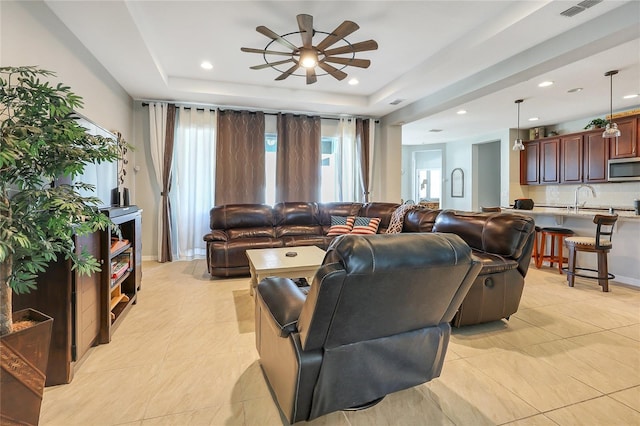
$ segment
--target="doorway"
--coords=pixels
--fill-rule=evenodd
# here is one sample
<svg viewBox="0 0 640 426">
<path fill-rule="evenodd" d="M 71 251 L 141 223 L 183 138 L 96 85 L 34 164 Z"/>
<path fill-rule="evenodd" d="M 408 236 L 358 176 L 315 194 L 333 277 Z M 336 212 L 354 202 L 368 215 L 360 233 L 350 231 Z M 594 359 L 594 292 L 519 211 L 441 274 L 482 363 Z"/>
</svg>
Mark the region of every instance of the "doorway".
<svg viewBox="0 0 640 426">
<path fill-rule="evenodd" d="M 501 170 L 500 141 L 478 144 L 474 145 L 473 153 L 474 159 L 473 163 L 474 167 L 473 192 L 476 196 L 473 201 L 474 208 L 478 210 L 482 207 L 500 206 L 501 202 Z"/>
<path fill-rule="evenodd" d="M 412 186 L 412 195 L 416 203 L 422 202 L 440 206 L 442 195 L 442 150 L 438 149 L 432 150 L 413 151 L 412 172 L 413 179 Z"/>
</svg>

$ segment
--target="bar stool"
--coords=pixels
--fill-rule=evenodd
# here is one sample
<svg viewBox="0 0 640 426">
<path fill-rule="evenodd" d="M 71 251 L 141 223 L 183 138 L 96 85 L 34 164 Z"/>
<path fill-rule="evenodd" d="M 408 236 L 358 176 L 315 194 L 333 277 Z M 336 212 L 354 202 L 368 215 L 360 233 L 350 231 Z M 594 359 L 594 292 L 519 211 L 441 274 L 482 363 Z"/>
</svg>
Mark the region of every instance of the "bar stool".
<svg viewBox="0 0 640 426">
<path fill-rule="evenodd" d="M 534 235 L 534 245 L 532 253 L 532 258 L 534 262 L 534 265 L 538 266 L 539 246 L 539 241 L 540 237 L 541 229 L 540 227 L 536 225 L 534 229 L 535 230 Z"/>
<path fill-rule="evenodd" d="M 567 274 L 568 285 L 573 288 L 575 276 L 591 279 L 597 279 L 599 284 L 602 288 L 603 292 L 609 292 L 608 279 L 615 279 L 614 275 L 608 272 L 608 253 L 612 247 L 612 239 L 613 229 L 619 215 L 595 215 L 593 222 L 597 225 L 595 237 L 581 237 L 577 236 L 566 238 L 565 243 L 569 250 L 568 268 L 564 269 Z M 593 252 L 597 253 L 597 269 L 576 267 L 576 251 Z M 589 274 L 585 274 L 575 271 L 588 271 L 597 273 L 597 275 Z"/>
<path fill-rule="evenodd" d="M 568 261 L 568 258 L 563 257 L 563 244 L 565 238 L 574 235 L 573 231 L 567 228 L 545 227 L 541 229 L 541 238 L 536 267 L 541 268 L 542 264 L 545 260 L 549 260 L 549 266 L 553 267 L 554 263 L 558 263 L 558 270 L 561 275 L 563 262 Z M 545 246 L 547 237 L 550 237 L 550 255 L 545 255 Z M 558 253 L 556 255 L 556 248 Z"/>
</svg>

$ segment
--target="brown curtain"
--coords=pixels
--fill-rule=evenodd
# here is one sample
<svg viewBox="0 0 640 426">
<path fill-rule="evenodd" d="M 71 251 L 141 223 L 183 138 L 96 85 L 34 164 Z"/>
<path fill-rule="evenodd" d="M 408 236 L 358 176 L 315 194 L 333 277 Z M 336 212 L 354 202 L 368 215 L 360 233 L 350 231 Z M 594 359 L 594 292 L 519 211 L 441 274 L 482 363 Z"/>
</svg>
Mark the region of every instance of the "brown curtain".
<svg viewBox="0 0 640 426">
<path fill-rule="evenodd" d="M 161 194 L 162 222 L 161 243 L 159 257 L 159 262 L 163 263 L 168 261 L 172 262 L 172 245 L 171 222 L 171 207 L 169 197 L 169 193 L 171 189 L 171 167 L 173 159 L 173 152 L 175 132 L 176 112 L 176 108 L 175 104 L 168 104 L 167 109 L 167 115 L 165 141 L 162 170 L 162 190 Z"/>
<path fill-rule="evenodd" d="M 290 114 L 279 114 L 277 121 L 276 202 L 291 201 L 320 201 L 321 163 L 321 117 L 297 116 Z"/>
<path fill-rule="evenodd" d="M 265 199 L 265 124 L 264 113 L 260 112 L 238 111 L 220 111 L 218 117 L 217 141 L 216 146 L 216 162 L 215 201 L 216 205 L 240 203 L 263 203 Z"/>
<path fill-rule="evenodd" d="M 360 169 L 360 174 L 362 185 L 362 190 L 364 202 L 369 202 L 370 174 L 369 172 L 370 168 L 370 119 L 356 119 L 356 139 L 359 153 Z"/>
</svg>

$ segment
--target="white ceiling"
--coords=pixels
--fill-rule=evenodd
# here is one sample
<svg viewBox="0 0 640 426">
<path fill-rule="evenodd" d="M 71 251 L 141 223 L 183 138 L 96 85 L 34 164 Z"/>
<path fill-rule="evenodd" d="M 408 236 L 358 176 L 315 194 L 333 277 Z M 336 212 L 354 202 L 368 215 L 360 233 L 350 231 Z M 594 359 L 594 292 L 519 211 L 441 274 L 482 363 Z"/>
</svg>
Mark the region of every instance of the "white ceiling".
<svg viewBox="0 0 640 426">
<path fill-rule="evenodd" d="M 602 115 L 609 108 L 609 80 L 603 74 L 612 68 L 621 70 L 614 78 L 614 111 L 638 107 L 640 98 L 625 100 L 621 96 L 640 92 L 640 1 L 604 1 L 569 19 L 559 14 L 580 1 L 146 1 L 71 1 L 45 0 L 48 6 L 134 99 L 200 103 L 267 110 L 309 112 L 330 115 L 344 114 L 379 117 L 391 124 L 403 124 L 403 143 L 428 143 L 452 141 L 516 126 L 516 99 L 526 99 L 521 106 L 521 128 L 525 128 Z M 306 85 L 303 77 L 292 76 L 283 81 L 273 80 L 279 75 L 274 69 L 252 70 L 248 67 L 265 62 L 261 55 L 241 52 L 240 47 L 264 48 L 271 40 L 254 30 L 262 24 L 280 35 L 297 31 L 296 14 L 312 14 L 316 31 L 330 32 L 345 20 L 355 21 L 361 28 L 346 38 L 352 43 L 372 39 L 377 40 L 379 50 L 358 53 L 355 57 L 372 60 L 369 69 L 346 67 L 348 78 L 339 82 L 329 75 L 319 76 L 316 84 Z M 545 90 L 536 86 L 545 79 L 556 83 Z M 214 65 L 209 72 L 199 67 L 205 59 Z M 567 90 L 578 86 L 585 90 L 568 95 Z M 352 76 L 361 82 L 355 87 L 347 83 Z M 319 33 L 313 39 L 315 45 L 325 37 Z M 526 120 L 534 115 L 541 119 L 534 124 Z M 462 108 L 469 112 L 462 116 L 454 113 Z M 443 129 L 438 133 L 429 133 L 429 129 Z M 401 98 L 399 106 L 389 103 Z M 284 51 L 275 43 L 270 48 Z"/>
</svg>

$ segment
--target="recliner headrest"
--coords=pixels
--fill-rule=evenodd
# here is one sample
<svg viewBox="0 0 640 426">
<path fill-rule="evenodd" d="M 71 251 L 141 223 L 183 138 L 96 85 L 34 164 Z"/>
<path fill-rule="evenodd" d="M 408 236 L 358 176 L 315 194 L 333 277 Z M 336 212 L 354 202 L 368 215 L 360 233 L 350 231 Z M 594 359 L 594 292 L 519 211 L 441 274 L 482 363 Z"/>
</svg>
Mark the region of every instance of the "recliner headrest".
<svg viewBox="0 0 640 426">
<path fill-rule="evenodd" d="M 468 262 L 471 257 L 471 249 L 459 236 L 451 234 L 412 233 L 406 234 L 344 235 L 337 237 L 328 248 L 324 263 L 341 263 L 348 274 L 368 273 L 406 269 L 414 269 L 444 265 L 457 264 L 461 262 Z"/>
</svg>

